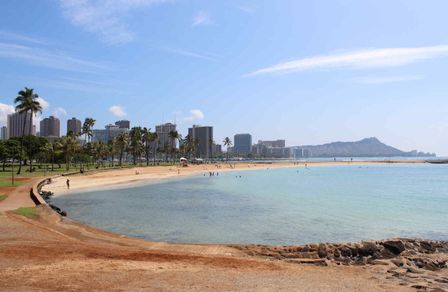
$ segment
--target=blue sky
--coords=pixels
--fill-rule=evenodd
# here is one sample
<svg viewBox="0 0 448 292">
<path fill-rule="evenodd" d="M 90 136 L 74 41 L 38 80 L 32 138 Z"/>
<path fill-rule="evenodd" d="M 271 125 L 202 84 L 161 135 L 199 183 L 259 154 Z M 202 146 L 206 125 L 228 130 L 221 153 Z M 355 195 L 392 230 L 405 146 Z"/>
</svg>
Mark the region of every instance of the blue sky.
<svg viewBox="0 0 448 292">
<path fill-rule="evenodd" d="M 5 0 L 0 2 L 0 125 L 4 123 L 17 92 L 25 86 L 34 88 L 46 105 L 43 116 L 54 114 L 60 117 L 65 130 L 65 120 L 73 116 L 83 119 L 88 116 L 95 117 L 99 128 L 118 119 L 130 119 L 132 123 L 153 128 L 156 123 L 176 121 L 183 135 L 192 123 L 215 126 L 215 141 L 237 133 L 251 133 L 254 140 L 285 138 L 288 145 L 315 144 L 336 141 L 349 141 L 374 136 L 387 143 L 404 150 L 420 149 L 448 156 L 448 83 L 446 78 L 448 71 L 447 1 L 387 0 L 268 1 L 144 0 L 20 0 Z"/>
</svg>

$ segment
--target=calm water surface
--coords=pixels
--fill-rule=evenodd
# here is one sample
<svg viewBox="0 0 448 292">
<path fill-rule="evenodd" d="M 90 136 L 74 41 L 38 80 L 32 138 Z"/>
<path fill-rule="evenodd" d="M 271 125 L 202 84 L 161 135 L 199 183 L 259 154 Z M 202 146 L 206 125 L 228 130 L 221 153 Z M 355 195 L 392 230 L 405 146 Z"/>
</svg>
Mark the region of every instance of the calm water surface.
<svg viewBox="0 0 448 292">
<path fill-rule="evenodd" d="M 74 194 L 55 198 L 54 203 L 68 212 L 69 217 L 102 229 L 135 237 L 158 241 L 177 242 L 285 244 L 300 244 L 318 242 L 338 242 L 395 237 L 418 237 L 432 239 L 448 239 L 448 165 L 431 165 L 427 164 L 409 165 L 397 165 L 335 166 L 314 166 L 309 169 L 299 168 L 277 169 L 220 173 L 218 177 L 199 176 L 179 179 L 130 188 Z"/>
</svg>

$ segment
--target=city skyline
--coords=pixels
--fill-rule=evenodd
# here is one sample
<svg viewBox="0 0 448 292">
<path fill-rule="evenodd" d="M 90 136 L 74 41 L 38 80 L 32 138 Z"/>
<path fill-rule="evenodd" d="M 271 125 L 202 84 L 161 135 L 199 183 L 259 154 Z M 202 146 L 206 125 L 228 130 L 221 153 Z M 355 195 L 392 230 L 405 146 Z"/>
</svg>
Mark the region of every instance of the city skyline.
<svg viewBox="0 0 448 292">
<path fill-rule="evenodd" d="M 66 132 L 66 119 L 94 117 L 99 129 L 114 121 L 128 119 L 135 125 L 150 127 L 168 122 L 176 123 L 180 133 L 185 134 L 192 124 L 213 125 L 217 142 L 236 133 L 251 133 L 255 140 L 287 139 L 287 145 L 320 144 L 335 141 L 356 141 L 366 137 L 376 137 L 388 144 L 407 151 L 416 149 L 448 156 L 448 125 L 446 92 L 448 88 L 444 81 L 448 52 L 444 28 L 448 24 L 443 12 L 448 6 L 445 1 L 362 1 L 316 1 L 309 3 L 302 1 L 232 1 L 228 2 L 190 1 L 150 1 L 124 2 L 101 9 L 98 3 L 111 3 L 107 1 L 28 1 L 3 1 L 0 15 L 0 126 L 6 125 L 6 115 L 13 110 L 13 99 L 24 86 L 32 87 L 42 98 L 44 110 L 40 119 L 52 115 L 61 119 L 61 134 Z M 91 17 L 80 18 L 81 11 L 91 10 Z M 115 19 L 115 26 L 104 25 L 107 18 Z"/>
</svg>

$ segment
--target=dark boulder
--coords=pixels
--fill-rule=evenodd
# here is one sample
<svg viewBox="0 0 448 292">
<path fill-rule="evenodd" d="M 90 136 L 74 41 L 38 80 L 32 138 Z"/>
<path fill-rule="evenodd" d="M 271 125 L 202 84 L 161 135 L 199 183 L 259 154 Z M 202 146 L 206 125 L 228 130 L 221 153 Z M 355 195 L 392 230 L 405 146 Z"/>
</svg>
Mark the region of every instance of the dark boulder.
<svg viewBox="0 0 448 292">
<path fill-rule="evenodd" d="M 320 244 L 318 248 L 318 254 L 319 258 L 326 258 L 328 255 L 327 249 L 325 245 L 324 244 Z"/>
<path fill-rule="evenodd" d="M 405 252 L 405 246 L 403 242 L 399 240 L 389 240 L 391 241 L 386 241 L 382 243 L 383 247 L 389 251 L 394 255 L 400 255 L 404 250 Z"/>
<path fill-rule="evenodd" d="M 373 256 L 379 249 L 377 245 L 375 243 L 371 242 L 363 242 L 361 246 L 358 249 L 358 251 L 359 255 L 364 256 Z"/>
</svg>

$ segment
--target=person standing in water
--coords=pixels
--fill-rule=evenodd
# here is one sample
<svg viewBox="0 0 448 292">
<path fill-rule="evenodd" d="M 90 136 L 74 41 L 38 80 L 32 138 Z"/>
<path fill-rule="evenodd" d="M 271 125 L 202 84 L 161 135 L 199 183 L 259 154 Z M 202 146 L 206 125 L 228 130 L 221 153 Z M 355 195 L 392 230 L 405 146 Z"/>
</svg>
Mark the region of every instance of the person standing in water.
<svg viewBox="0 0 448 292">
<path fill-rule="evenodd" d="M 70 181 L 68 178 L 66 181 L 67 189 L 70 189 Z"/>
</svg>

